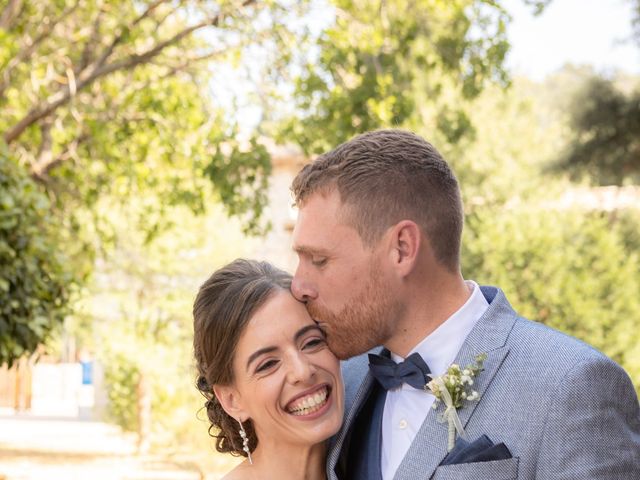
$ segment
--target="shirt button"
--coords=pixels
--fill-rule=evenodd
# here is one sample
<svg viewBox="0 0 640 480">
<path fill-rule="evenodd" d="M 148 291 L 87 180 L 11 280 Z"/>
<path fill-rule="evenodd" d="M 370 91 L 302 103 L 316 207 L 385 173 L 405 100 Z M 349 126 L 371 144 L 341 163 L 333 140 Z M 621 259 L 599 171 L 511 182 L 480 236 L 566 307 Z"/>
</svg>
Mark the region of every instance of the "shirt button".
<svg viewBox="0 0 640 480">
<path fill-rule="evenodd" d="M 405 420 L 403 419 L 399 422 L 398 426 L 400 429 L 404 429 L 407 428 L 408 424 L 409 423 Z"/>
</svg>

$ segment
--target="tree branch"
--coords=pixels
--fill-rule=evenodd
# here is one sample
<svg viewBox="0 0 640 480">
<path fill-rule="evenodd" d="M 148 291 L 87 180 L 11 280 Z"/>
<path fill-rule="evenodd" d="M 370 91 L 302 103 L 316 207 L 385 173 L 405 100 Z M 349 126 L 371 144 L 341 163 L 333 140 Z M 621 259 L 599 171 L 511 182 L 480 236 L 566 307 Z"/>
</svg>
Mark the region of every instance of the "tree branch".
<svg viewBox="0 0 640 480">
<path fill-rule="evenodd" d="M 78 2 L 74 2 L 76 3 L 64 10 L 60 16 L 49 22 L 40 24 L 41 29 L 37 37 L 23 48 L 19 50 L 15 57 L 10 60 L 2 73 L 2 80 L 0 80 L 0 98 L 4 97 L 4 92 L 9 85 L 11 80 L 10 76 L 13 70 L 21 63 L 23 63 L 28 60 L 35 51 L 39 44 L 50 36 L 56 26 L 78 7 Z"/>
<path fill-rule="evenodd" d="M 100 57 L 95 63 L 98 67 L 104 65 L 115 49 L 124 37 L 125 32 L 138 25 L 143 20 L 149 16 L 160 5 L 167 2 L 169 0 L 157 0 L 157 1 L 149 5 L 145 11 L 134 20 L 130 26 L 123 26 L 118 34 L 114 38 L 109 46 L 104 51 Z"/>
<path fill-rule="evenodd" d="M 223 15 L 219 14 L 210 19 L 186 28 L 142 54 L 133 54 L 121 60 L 105 65 L 101 63 L 103 58 L 93 63 L 76 76 L 75 92 L 79 91 L 99 78 L 104 77 L 116 71 L 132 69 L 141 64 L 147 63 L 168 47 L 179 43 L 182 39 L 196 31 L 208 26 L 218 26 Z M 8 145 L 21 136 L 24 131 L 31 125 L 50 114 L 62 105 L 68 102 L 73 95 L 69 85 L 56 92 L 30 110 L 22 119 L 4 134 L 4 140 Z M 253 3 L 257 0 L 245 0 L 242 4 L 243 8 Z"/>
<path fill-rule="evenodd" d="M 32 166 L 30 170 L 30 174 L 32 178 L 40 183 L 45 184 L 49 184 L 49 175 L 50 171 L 62 163 L 77 156 L 77 148 L 90 137 L 86 132 L 78 136 L 71 142 L 67 145 L 65 149 L 61 154 L 54 158 L 52 154 L 47 157 L 39 159 L 37 163 Z"/>
<path fill-rule="evenodd" d="M 10 0 L 3 10 L 0 16 L 0 29 L 10 30 L 12 24 L 15 19 L 18 15 L 22 5 L 23 0 Z"/>
<path fill-rule="evenodd" d="M 172 64 L 167 64 L 157 63 L 157 65 L 167 68 L 167 71 L 158 78 L 164 79 L 170 77 L 179 72 L 185 71 L 189 67 L 195 64 L 215 57 L 225 53 L 227 50 L 226 48 L 218 50 L 214 50 L 198 56 L 191 57 L 180 59 L 183 61 L 178 64 L 170 65 Z"/>
<path fill-rule="evenodd" d="M 95 20 L 94 20 L 91 33 L 83 49 L 78 69 L 76 70 L 81 71 L 86 68 L 93 59 L 94 49 L 95 46 L 98 42 L 100 31 L 100 26 L 102 19 L 104 11 L 101 9 L 96 16 Z"/>
<path fill-rule="evenodd" d="M 42 122 L 40 130 L 41 130 L 41 141 L 35 161 L 31 168 L 32 173 L 34 173 L 38 176 L 40 176 L 41 166 L 50 163 L 53 157 L 52 149 L 53 143 L 51 132 L 53 124 L 53 117 L 48 117 Z"/>
<path fill-rule="evenodd" d="M 168 10 L 162 17 L 154 19 L 155 23 L 155 27 L 157 31 L 167 19 L 169 17 L 172 15 L 181 8 L 183 4 L 183 0 L 180 0 L 173 9 Z"/>
<path fill-rule="evenodd" d="M 151 4 L 150 4 L 148 8 L 132 23 L 132 27 L 137 25 L 146 18 L 150 16 L 151 13 L 158 7 L 162 4 L 167 2 L 169 0 L 155 0 L 157 1 Z"/>
</svg>

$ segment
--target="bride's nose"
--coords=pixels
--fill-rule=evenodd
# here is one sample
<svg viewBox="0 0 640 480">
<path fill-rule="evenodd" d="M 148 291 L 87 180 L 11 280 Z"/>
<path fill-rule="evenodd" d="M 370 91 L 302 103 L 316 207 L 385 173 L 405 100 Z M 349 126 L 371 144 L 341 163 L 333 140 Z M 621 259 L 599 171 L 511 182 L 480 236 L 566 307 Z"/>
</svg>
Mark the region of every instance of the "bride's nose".
<svg viewBox="0 0 640 480">
<path fill-rule="evenodd" d="M 308 357 L 301 352 L 297 352 L 296 354 L 291 355 L 290 360 L 289 358 L 288 380 L 291 384 L 302 383 L 306 382 L 315 377 L 316 372 L 316 368 L 314 364 L 310 362 Z"/>
</svg>

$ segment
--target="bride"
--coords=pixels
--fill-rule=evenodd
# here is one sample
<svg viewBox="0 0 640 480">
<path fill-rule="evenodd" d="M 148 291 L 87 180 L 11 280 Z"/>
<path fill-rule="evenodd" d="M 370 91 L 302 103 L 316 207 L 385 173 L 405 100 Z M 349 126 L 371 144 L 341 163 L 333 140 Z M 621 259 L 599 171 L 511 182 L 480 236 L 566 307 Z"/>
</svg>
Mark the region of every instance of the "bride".
<svg viewBox="0 0 640 480">
<path fill-rule="evenodd" d="M 326 440 L 339 430 L 343 417 L 343 385 L 338 361 L 328 348 L 323 333 L 309 316 L 303 304 L 297 301 L 290 293 L 291 276 L 265 262 L 239 259 L 218 270 L 201 286 L 194 304 L 194 346 L 198 375 L 197 387 L 207 399 L 205 406 L 210 421 L 209 434 L 216 438 L 217 451 L 247 457 L 244 461 L 226 476 L 224 480 L 265 479 L 325 479 Z"/>
</svg>

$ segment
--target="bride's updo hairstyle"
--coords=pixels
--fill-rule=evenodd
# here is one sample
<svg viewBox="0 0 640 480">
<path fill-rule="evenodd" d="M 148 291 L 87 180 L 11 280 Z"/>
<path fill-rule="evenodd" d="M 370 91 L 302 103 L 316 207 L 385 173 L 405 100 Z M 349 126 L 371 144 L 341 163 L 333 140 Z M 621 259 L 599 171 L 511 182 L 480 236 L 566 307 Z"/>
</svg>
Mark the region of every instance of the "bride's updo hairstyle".
<svg viewBox="0 0 640 480">
<path fill-rule="evenodd" d="M 213 385 L 230 385 L 233 381 L 233 363 L 237 345 L 240 337 L 254 313 L 276 292 L 281 290 L 290 291 L 291 275 L 265 262 L 241 259 L 237 259 L 213 273 L 213 275 L 201 285 L 193 306 L 194 328 L 194 351 L 198 375 L 197 387 L 206 399 L 205 406 L 210 423 L 209 434 L 216 439 L 216 448 L 219 452 L 247 456 L 243 449 L 243 442 L 240 436 L 238 421 L 227 414 L 218 401 L 213 392 Z M 243 423 L 249 442 L 250 452 L 256 448 L 257 440 L 251 419 Z"/>
</svg>

